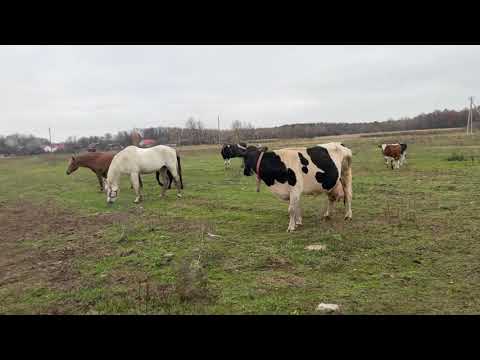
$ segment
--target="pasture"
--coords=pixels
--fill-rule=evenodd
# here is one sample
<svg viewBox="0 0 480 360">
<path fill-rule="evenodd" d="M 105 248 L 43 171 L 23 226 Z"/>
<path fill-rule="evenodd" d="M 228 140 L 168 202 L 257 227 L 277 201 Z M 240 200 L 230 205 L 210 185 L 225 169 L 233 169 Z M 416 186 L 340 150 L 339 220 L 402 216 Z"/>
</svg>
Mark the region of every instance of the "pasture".
<svg viewBox="0 0 480 360">
<path fill-rule="evenodd" d="M 353 220 L 345 223 L 343 203 L 338 204 L 331 221 L 320 219 L 328 200 L 324 194 L 317 197 L 303 196 L 301 202 L 305 225 L 293 233 L 287 233 L 288 220 L 287 203 L 276 199 L 263 183 L 258 194 L 255 190 L 255 176 L 245 177 L 240 171 L 241 159 L 232 159 L 232 168 L 226 171 L 217 146 L 180 147 L 185 188 L 183 198 L 177 199 L 175 189 L 169 190 L 165 199 L 159 199 L 160 189 L 153 175 L 143 175 L 145 201 L 136 205 L 127 177 L 123 178 L 119 198 L 113 206 L 107 206 L 105 193 L 99 193 L 97 179 L 91 171 L 82 168 L 70 176 L 65 175 L 69 155 L 51 155 L 0 159 L 0 314 L 315 314 L 315 308 L 320 302 L 339 304 L 342 314 L 480 314 L 480 136 L 454 132 L 392 134 L 365 137 L 349 136 L 336 138 L 353 150 Z M 398 170 L 387 169 L 377 144 L 400 140 L 408 144 L 408 163 Z M 271 149 L 329 142 L 330 138 L 265 142 Z M 304 247 L 315 244 L 326 245 L 324 251 L 309 251 Z"/>
</svg>

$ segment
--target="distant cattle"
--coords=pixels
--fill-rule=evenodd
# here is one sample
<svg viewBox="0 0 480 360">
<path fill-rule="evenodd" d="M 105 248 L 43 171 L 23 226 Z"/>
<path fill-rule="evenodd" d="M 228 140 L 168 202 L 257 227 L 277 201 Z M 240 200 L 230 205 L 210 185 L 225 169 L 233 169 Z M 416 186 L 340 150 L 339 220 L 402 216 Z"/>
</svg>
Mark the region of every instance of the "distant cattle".
<svg viewBox="0 0 480 360">
<path fill-rule="evenodd" d="M 393 144 L 382 144 L 378 146 L 382 149 L 382 153 L 384 157 L 386 165 L 388 166 L 390 165 L 392 169 L 397 168 L 397 169 L 406 162 L 407 144 L 395 143 Z"/>
<path fill-rule="evenodd" d="M 245 143 L 239 143 L 237 144 L 223 144 L 221 151 L 222 158 L 224 159 L 224 164 L 225 168 L 226 168 L 230 167 L 231 163 L 230 164 L 231 158 L 240 157 L 241 157 L 241 152 L 245 151 L 247 148 L 247 144 Z"/>
<path fill-rule="evenodd" d="M 339 143 L 327 143 L 308 148 L 287 148 L 268 152 L 266 147 L 262 148 L 251 146 L 242 152 L 245 162 L 244 175 L 249 176 L 256 172 L 258 187 L 261 179 L 274 194 L 282 200 L 289 201 L 289 210 L 290 219 L 287 232 L 294 231 L 298 225 L 302 225 L 302 217 L 300 205 L 300 198 L 302 194 L 312 194 L 324 192 L 328 194 L 329 202 L 324 217 L 328 219 L 336 201 L 343 199 L 346 208 L 345 219 L 352 219 L 351 201 L 352 197 L 352 174 L 351 170 L 352 156 L 351 150 Z"/>
</svg>

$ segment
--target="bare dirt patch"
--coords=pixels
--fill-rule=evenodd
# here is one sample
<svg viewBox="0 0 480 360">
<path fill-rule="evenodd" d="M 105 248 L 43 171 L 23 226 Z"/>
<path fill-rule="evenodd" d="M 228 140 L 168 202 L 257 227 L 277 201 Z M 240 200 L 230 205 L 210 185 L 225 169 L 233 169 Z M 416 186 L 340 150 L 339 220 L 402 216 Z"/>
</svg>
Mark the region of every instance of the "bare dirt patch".
<svg viewBox="0 0 480 360">
<path fill-rule="evenodd" d="M 80 215 L 70 210 L 61 208 L 52 201 L 46 201 L 40 205 L 24 201 L 16 202 L 0 203 L 0 286 L 6 286 L 14 288 L 20 292 L 32 286 L 41 286 L 58 290 L 67 290 L 78 286 L 80 281 L 80 275 L 74 267 L 74 261 L 80 257 L 89 256 L 101 257 L 111 250 L 101 240 L 103 227 L 128 220 L 128 214 L 100 214 L 92 216 Z M 54 243 L 53 246 L 42 246 L 42 241 L 58 241 L 58 245 Z"/>
</svg>

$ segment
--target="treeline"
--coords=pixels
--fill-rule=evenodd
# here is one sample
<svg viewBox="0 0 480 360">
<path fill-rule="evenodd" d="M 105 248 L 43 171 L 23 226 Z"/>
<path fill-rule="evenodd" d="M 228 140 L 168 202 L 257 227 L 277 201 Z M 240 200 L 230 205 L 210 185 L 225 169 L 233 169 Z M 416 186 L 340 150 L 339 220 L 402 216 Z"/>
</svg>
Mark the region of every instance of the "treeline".
<svg viewBox="0 0 480 360">
<path fill-rule="evenodd" d="M 460 128 L 466 126 L 467 113 L 466 109 L 462 111 L 446 110 L 441 111 L 437 110 L 431 113 L 419 115 L 413 118 L 402 118 L 398 120 L 378 121 L 366 123 L 319 123 L 286 125 L 274 128 L 256 129 L 257 138 L 306 138 L 347 134 L 383 132 L 448 128 Z"/>
<path fill-rule="evenodd" d="M 18 155 L 28 155 L 39 154 L 44 152 L 43 148 L 49 143 L 47 139 L 39 138 L 32 135 L 13 134 L 6 136 L 0 136 L 0 154 L 7 155 L 13 154 Z"/>
<path fill-rule="evenodd" d="M 421 114 L 413 118 L 404 118 L 379 122 L 357 123 L 319 123 L 295 124 L 269 128 L 256 128 L 251 124 L 238 121 L 233 122 L 230 129 L 226 130 L 207 129 L 201 121 L 192 118 L 188 119 L 183 128 L 177 127 L 158 127 L 142 129 L 143 138 L 154 140 L 156 144 L 196 145 L 203 144 L 211 144 L 228 142 L 251 141 L 267 139 L 290 138 L 307 138 L 347 134 L 382 132 L 414 130 L 445 128 L 458 128 L 466 126 L 467 110 L 458 111 L 445 109 L 426 114 Z M 121 148 L 132 144 L 131 132 L 121 131 L 114 135 L 108 133 L 102 136 L 82 137 L 78 138 L 70 137 L 65 141 L 63 152 L 75 152 L 84 150 L 91 144 L 95 144 L 98 150 L 107 150 Z M 29 136 L 15 134 L 5 137 L 0 137 L 0 154 L 24 154 L 41 152 L 42 146 L 48 145 L 48 140 Z"/>
</svg>

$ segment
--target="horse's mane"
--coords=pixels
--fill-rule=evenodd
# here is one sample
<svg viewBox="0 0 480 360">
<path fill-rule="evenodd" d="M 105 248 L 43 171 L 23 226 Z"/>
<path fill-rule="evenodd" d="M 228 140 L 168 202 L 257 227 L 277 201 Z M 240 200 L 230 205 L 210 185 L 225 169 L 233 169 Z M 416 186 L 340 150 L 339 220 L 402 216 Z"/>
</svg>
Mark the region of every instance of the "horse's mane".
<svg viewBox="0 0 480 360">
<path fill-rule="evenodd" d="M 74 155 L 75 160 L 80 162 L 92 160 L 96 159 L 105 155 L 110 154 L 113 156 L 116 154 L 113 152 L 86 152 L 76 155 Z"/>
</svg>

